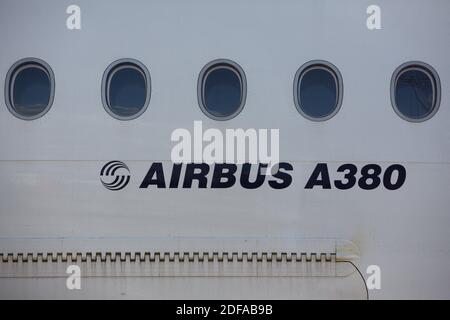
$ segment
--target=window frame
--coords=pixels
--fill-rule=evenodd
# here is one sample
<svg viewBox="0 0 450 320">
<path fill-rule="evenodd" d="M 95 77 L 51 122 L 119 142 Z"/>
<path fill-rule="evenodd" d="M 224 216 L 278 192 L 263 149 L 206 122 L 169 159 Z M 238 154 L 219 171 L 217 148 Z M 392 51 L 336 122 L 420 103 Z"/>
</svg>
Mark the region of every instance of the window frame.
<svg viewBox="0 0 450 320">
<path fill-rule="evenodd" d="M 297 71 L 294 77 L 293 90 L 294 104 L 297 110 L 301 115 L 307 119 L 315 122 L 319 122 L 326 121 L 334 117 L 338 113 L 342 106 L 344 89 L 342 76 L 339 70 L 336 66 L 329 62 L 324 60 L 312 60 L 302 65 Z M 333 111 L 329 114 L 325 116 L 321 117 L 315 117 L 308 114 L 303 110 L 299 96 L 299 87 L 303 78 L 305 74 L 314 69 L 321 69 L 329 72 L 332 76 L 335 81 L 336 88 L 337 94 L 335 105 Z"/>
<path fill-rule="evenodd" d="M 28 57 L 20 60 L 14 63 L 9 69 L 5 79 L 5 85 L 4 89 L 5 101 L 7 107 L 10 113 L 19 119 L 28 121 L 35 120 L 44 116 L 51 108 L 53 104 L 55 92 L 55 77 L 53 71 L 48 63 L 41 59 L 32 57 Z M 15 107 L 14 100 L 14 93 L 15 81 L 19 73 L 24 70 L 29 68 L 36 68 L 41 70 L 45 72 L 49 80 L 50 89 L 49 96 L 49 100 L 46 107 L 39 113 L 35 115 L 31 116 L 24 115 L 18 112 Z"/>
<path fill-rule="evenodd" d="M 112 117 L 118 120 L 125 121 L 129 120 L 133 120 L 141 116 L 147 109 L 149 105 L 151 96 L 151 78 L 150 73 L 145 65 L 139 61 L 135 59 L 127 58 L 123 58 L 115 61 L 110 64 L 103 73 L 101 93 L 102 101 L 103 106 L 106 112 Z M 116 72 L 128 68 L 136 70 L 143 76 L 145 83 L 146 94 L 146 98 L 143 107 L 136 113 L 130 116 L 122 116 L 117 114 L 111 109 L 109 101 L 111 80 Z"/>
<path fill-rule="evenodd" d="M 202 112 L 208 117 L 214 120 L 219 121 L 225 121 L 230 120 L 234 118 L 241 113 L 244 107 L 246 102 L 247 90 L 247 85 L 246 76 L 244 71 L 240 65 L 233 61 L 228 59 L 216 59 L 206 64 L 199 73 L 197 87 L 197 98 L 199 106 Z M 237 109 L 231 114 L 227 116 L 217 116 L 211 113 L 208 109 L 205 102 L 205 93 L 206 79 L 213 71 L 224 68 L 230 70 L 236 74 L 240 82 L 241 96 L 240 103 Z"/>
<path fill-rule="evenodd" d="M 420 61 L 409 61 L 402 64 L 396 68 L 391 77 L 390 92 L 391 105 L 395 113 L 402 119 L 414 123 L 418 123 L 426 121 L 433 117 L 437 112 L 440 106 L 441 96 L 441 86 L 439 76 L 435 69 L 428 64 Z M 423 72 L 431 81 L 433 92 L 433 97 L 432 110 L 428 114 L 423 117 L 419 118 L 412 118 L 408 116 L 401 112 L 396 103 L 396 89 L 398 80 L 402 74 L 411 70 L 417 70 Z"/>
</svg>

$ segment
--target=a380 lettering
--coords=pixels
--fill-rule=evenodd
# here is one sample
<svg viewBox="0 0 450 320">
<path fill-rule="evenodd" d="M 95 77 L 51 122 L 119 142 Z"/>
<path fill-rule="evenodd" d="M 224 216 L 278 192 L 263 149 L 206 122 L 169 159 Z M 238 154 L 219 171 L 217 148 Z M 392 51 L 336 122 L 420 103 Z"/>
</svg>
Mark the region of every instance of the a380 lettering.
<svg viewBox="0 0 450 320">
<path fill-rule="evenodd" d="M 399 164 L 395 164 L 391 165 L 384 170 L 384 174 L 381 167 L 376 164 L 367 164 L 361 168 L 359 178 L 357 178 L 358 170 L 358 166 L 348 163 L 338 167 L 337 172 L 343 173 L 343 178 L 340 180 L 333 180 L 334 187 L 341 190 L 347 190 L 352 188 L 357 185 L 364 190 L 372 190 L 377 188 L 382 184 L 387 190 L 397 190 L 403 185 L 406 179 L 406 171 L 405 167 Z M 305 189 L 311 189 L 315 187 L 322 187 L 322 189 L 331 189 L 332 187 L 327 163 L 318 163 L 305 186 Z"/>
</svg>

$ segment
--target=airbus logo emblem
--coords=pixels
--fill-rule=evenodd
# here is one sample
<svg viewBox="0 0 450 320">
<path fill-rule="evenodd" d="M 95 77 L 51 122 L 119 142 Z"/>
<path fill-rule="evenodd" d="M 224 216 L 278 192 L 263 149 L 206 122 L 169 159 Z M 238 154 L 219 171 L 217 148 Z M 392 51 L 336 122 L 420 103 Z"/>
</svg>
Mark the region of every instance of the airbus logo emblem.
<svg viewBox="0 0 450 320">
<path fill-rule="evenodd" d="M 108 189 L 108 190 L 117 191 L 121 190 L 127 186 L 130 180 L 130 171 L 127 165 L 120 161 L 110 161 L 103 166 L 100 173 L 100 179 L 104 187 Z"/>
</svg>

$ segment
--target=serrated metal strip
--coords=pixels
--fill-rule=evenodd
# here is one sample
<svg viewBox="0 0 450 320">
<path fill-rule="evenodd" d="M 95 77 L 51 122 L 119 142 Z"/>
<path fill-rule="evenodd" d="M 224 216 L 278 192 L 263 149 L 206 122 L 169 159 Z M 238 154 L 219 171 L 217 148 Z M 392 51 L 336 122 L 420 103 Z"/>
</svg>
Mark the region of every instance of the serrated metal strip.
<svg viewBox="0 0 450 320">
<path fill-rule="evenodd" d="M 226 261 L 231 262 L 270 262 L 274 261 L 281 262 L 289 262 L 293 261 L 298 262 L 331 262 L 336 260 L 336 253 L 305 253 L 275 252 L 190 252 L 75 252 L 49 252 L 47 253 L 0 253 L 0 261 L 4 263 L 33 263 L 58 262 L 62 263 L 73 262 L 137 262 L 141 263 L 150 262 L 202 262 L 206 261 L 211 262 L 217 261 L 222 262 Z"/>
<path fill-rule="evenodd" d="M 59 253 L 13 254 L 0 254 L 0 278 L 68 278 L 67 267 L 74 265 L 80 267 L 82 277 L 225 277 L 344 277 L 354 272 L 351 264 L 338 262 L 334 254 L 297 253 L 237 252 L 230 253 L 226 252 L 136 252 L 114 253 L 110 252 L 64 253 Z"/>
</svg>

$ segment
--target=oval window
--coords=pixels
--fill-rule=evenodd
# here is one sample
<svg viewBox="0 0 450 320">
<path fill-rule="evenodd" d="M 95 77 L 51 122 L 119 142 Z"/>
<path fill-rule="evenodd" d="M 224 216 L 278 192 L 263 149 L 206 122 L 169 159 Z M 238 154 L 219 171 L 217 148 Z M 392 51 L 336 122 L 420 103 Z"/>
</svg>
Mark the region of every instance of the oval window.
<svg viewBox="0 0 450 320">
<path fill-rule="evenodd" d="M 43 116 L 50 108 L 53 102 L 54 88 L 54 78 L 52 70 L 48 64 L 41 60 L 33 58 L 27 58 L 18 62 L 11 67 L 7 75 L 5 92 L 7 105 L 12 114 L 21 119 L 28 120 L 32 120 Z"/>
<path fill-rule="evenodd" d="M 238 115 L 244 106 L 246 97 L 246 82 L 244 73 L 241 67 L 232 61 L 228 60 L 215 60 L 204 67 L 200 73 L 198 87 L 198 96 L 199 104 L 203 112 L 212 119 L 219 120 L 228 120 Z"/>
<path fill-rule="evenodd" d="M 417 122 L 425 121 L 433 116 L 439 107 L 440 93 L 440 85 L 437 73 L 429 66 L 420 62 L 410 62 L 399 67 L 394 73 L 391 85 L 391 98 L 394 109 L 399 116 L 408 121 Z"/>
<path fill-rule="evenodd" d="M 122 59 L 109 66 L 105 73 L 103 81 L 103 98 L 104 106 L 107 112 L 114 117 L 120 120 L 127 120 L 136 118 L 144 112 L 148 105 L 150 94 L 150 76 L 145 66 L 136 60 L 126 59 Z"/>
<path fill-rule="evenodd" d="M 339 72 L 336 67 L 329 63 L 324 61 L 313 61 L 304 65 L 297 71 L 294 82 L 294 99 L 297 110 L 308 119 L 316 121 L 321 121 L 329 119 L 337 113 L 341 105 L 342 99 L 342 80 Z"/>
</svg>

